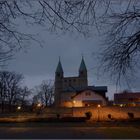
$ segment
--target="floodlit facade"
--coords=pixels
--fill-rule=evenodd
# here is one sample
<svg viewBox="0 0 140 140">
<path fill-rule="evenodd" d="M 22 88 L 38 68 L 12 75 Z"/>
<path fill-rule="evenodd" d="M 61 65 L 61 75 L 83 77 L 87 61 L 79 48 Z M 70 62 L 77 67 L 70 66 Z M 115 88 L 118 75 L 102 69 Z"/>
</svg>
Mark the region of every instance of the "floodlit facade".
<svg viewBox="0 0 140 140">
<path fill-rule="evenodd" d="M 61 98 L 62 102 L 61 100 L 62 106 L 69 107 L 76 107 L 97 106 L 99 104 L 103 106 L 106 105 L 107 99 L 103 93 L 99 93 L 99 92 L 94 90 L 94 88 L 97 88 L 95 87 L 88 87 L 76 93 L 75 91 L 63 91 L 62 93 L 62 97 L 64 98 Z"/>
<path fill-rule="evenodd" d="M 55 73 L 55 102 L 54 102 L 56 107 L 76 107 L 93 106 L 97 106 L 98 104 L 102 105 L 106 105 L 108 100 L 106 96 L 107 88 L 106 86 L 88 86 L 87 73 L 87 69 L 84 60 L 83 56 L 81 62 L 79 69 L 79 75 L 76 77 L 64 77 L 64 74 L 62 66 L 60 59 Z"/>
</svg>

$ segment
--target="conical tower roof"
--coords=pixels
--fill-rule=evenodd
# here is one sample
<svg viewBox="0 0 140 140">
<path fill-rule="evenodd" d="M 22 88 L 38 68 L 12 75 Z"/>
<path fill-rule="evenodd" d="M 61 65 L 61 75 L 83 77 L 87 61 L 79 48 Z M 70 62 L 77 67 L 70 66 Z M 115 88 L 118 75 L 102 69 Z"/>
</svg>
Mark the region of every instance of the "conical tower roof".
<svg viewBox="0 0 140 140">
<path fill-rule="evenodd" d="M 63 73 L 63 70 L 60 59 L 59 60 L 56 71 L 56 73 Z"/>
<path fill-rule="evenodd" d="M 87 71 L 86 65 L 85 64 L 83 56 L 81 62 L 80 66 L 79 71 Z"/>
</svg>

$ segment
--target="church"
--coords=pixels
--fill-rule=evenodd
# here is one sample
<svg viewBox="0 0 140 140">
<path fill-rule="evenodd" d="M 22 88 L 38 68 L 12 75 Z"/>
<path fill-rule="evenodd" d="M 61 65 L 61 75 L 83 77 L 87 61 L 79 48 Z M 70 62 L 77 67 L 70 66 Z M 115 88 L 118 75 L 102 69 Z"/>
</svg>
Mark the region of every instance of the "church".
<svg viewBox="0 0 140 140">
<path fill-rule="evenodd" d="M 106 96 L 107 88 L 107 86 L 88 86 L 88 81 L 87 70 L 85 62 L 83 56 L 81 62 L 79 69 L 79 75 L 76 77 L 64 77 L 64 73 L 60 59 L 59 60 L 56 70 L 55 75 L 55 92 L 54 103 L 56 107 L 80 107 L 95 106 L 99 105 L 103 106 L 107 105 L 108 99 Z"/>
</svg>

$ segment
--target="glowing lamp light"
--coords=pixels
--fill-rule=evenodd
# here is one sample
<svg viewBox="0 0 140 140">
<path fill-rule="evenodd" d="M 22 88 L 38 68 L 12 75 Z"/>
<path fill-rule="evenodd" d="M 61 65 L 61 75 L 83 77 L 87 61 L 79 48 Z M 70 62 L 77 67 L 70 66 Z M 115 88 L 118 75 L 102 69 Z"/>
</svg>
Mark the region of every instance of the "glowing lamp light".
<svg viewBox="0 0 140 140">
<path fill-rule="evenodd" d="M 136 104 L 134 103 L 132 103 L 132 106 L 136 106 Z"/>
<path fill-rule="evenodd" d="M 123 107 L 123 104 L 120 104 L 120 107 Z"/>
<path fill-rule="evenodd" d="M 96 106 L 99 108 L 102 106 L 99 104 Z"/>
<path fill-rule="evenodd" d="M 20 110 L 21 110 L 21 106 L 18 106 L 17 109 Z"/>
<path fill-rule="evenodd" d="M 75 104 L 76 102 L 74 99 L 73 103 Z"/>
<path fill-rule="evenodd" d="M 39 103 L 38 102 L 37 107 L 41 107 L 41 103 Z"/>
</svg>

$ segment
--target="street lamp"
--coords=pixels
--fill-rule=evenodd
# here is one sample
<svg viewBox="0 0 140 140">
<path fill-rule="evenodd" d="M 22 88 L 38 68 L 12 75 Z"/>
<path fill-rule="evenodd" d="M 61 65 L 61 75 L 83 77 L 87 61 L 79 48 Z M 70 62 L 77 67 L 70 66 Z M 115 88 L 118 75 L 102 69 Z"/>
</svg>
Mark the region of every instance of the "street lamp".
<svg viewBox="0 0 140 140">
<path fill-rule="evenodd" d="M 74 100 L 72 100 L 72 116 L 74 116 L 74 108 L 76 101 Z"/>
<path fill-rule="evenodd" d="M 75 105 L 76 101 L 74 99 L 73 102 L 73 108 Z"/>
<path fill-rule="evenodd" d="M 18 105 L 17 110 L 21 110 L 21 106 L 19 106 Z"/>
<path fill-rule="evenodd" d="M 123 104 L 120 104 L 120 107 L 123 107 Z"/>
<path fill-rule="evenodd" d="M 41 113 L 42 105 L 43 104 L 39 103 L 37 105 L 37 114 L 39 115 Z"/>
<path fill-rule="evenodd" d="M 98 120 L 97 120 L 99 123 L 99 114 L 100 116 L 99 112 L 100 114 L 99 110 L 101 106 L 100 104 L 97 105 L 98 111 Z"/>
<path fill-rule="evenodd" d="M 41 103 L 39 103 L 38 102 L 37 107 L 41 107 Z"/>
</svg>

